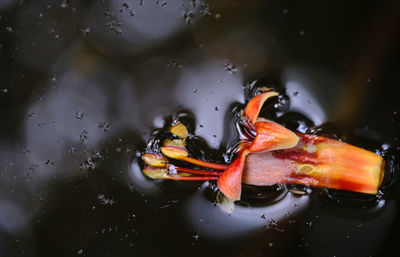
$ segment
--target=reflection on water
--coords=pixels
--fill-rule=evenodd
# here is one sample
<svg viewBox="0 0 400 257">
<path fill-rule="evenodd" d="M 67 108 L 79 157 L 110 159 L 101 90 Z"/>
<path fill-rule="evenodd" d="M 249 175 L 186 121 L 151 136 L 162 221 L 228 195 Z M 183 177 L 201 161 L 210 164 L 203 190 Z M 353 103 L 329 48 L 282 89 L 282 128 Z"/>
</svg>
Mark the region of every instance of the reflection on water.
<svg viewBox="0 0 400 257">
<path fill-rule="evenodd" d="M 283 3 L 279 1 L 221 1 L 217 3 L 199 0 L 157 1 L 7 1 L 0 3 L 0 256 L 104 256 L 201 256 L 213 254 L 220 256 L 325 256 L 387 255 L 386 249 L 399 249 L 395 236 L 400 225 L 395 218 L 399 201 L 397 177 L 398 169 L 398 144 L 400 127 L 399 102 L 392 90 L 400 81 L 396 69 L 399 58 L 388 49 L 379 53 L 387 53 L 387 61 L 381 66 L 382 77 L 374 76 L 368 87 L 353 85 L 357 90 L 349 91 L 345 82 L 357 68 L 352 66 L 352 49 L 358 48 L 359 40 L 375 19 L 376 5 L 392 9 L 390 3 L 356 1 L 352 3 Z M 327 192 L 314 189 L 304 196 L 294 196 L 291 192 L 275 203 L 267 204 L 262 200 L 237 203 L 233 213 L 227 214 L 221 211 L 206 194 L 213 184 L 181 183 L 174 181 L 158 182 L 147 180 L 138 169 L 137 156 L 154 127 L 163 127 L 165 117 L 183 110 L 193 114 L 196 134 L 223 159 L 225 153 L 217 152 L 232 145 L 231 110 L 245 102 L 244 87 L 247 82 L 279 73 L 276 83 L 283 85 L 290 105 L 278 118 L 290 125 L 289 118 L 300 124 L 296 129 L 303 131 L 315 126 L 329 134 L 332 123 L 341 128 L 340 135 L 354 143 L 378 152 L 387 157 L 391 181 L 386 182 L 376 211 L 372 209 L 378 203 L 345 198 L 326 198 Z M 369 94 L 349 96 L 358 103 L 366 103 L 348 123 L 337 121 L 342 94 L 368 89 Z"/>
<path fill-rule="evenodd" d="M 192 111 L 197 119 L 196 135 L 205 139 L 210 146 L 218 149 L 222 140 L 225 123 L 225 116 L 230 105 L 234 102 L 238 101 L 243 102 L 243 87 L 242 76 L 240 71 L 234 74 L 230 74 L 223 65 L 223 61 L 211 60 L 186 69 L 185 69 L 177 83 L 174 94 L 175 99 L 184 107 Z"/>
<path fill-rule="evenodd" d="M 220 240 L 245 237 L 256 231 L 272 225 L 273 222 L 276 230 L 281 229 L 274 223 L 279 223 L 283 219 L 287 219 L 289 215 L 298 216 L 298 212 L 302 212 L 306 208 L 309 203 L 309 196 L 296 197 L 290 193 L 280 201 L 276 202 L 271 205 L 263 207 L 253 207 L 236 205 L 233 212 L 228 214 L 223 212 L 218 206 L 213 205 L 208 199 L 204 198 L 204 190 L 208 183 L 205 183 L 199 191 L 189 199 L 186 209 L 186 215 L 195 228 L 201 231 L 201 235 Z"/>
</svg>

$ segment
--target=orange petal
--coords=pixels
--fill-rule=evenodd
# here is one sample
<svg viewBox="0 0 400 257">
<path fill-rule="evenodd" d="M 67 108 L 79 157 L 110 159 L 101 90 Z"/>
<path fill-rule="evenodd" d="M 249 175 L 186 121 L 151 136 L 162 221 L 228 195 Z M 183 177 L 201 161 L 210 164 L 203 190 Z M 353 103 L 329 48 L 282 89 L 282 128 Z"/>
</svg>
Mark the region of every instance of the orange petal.
<svg viewBox="0 0 400 257">
<path fill-rule="evenodd" d="M 246 150 L 241 152 L 237 158 L 233 161 L 218 180 L 218 186 L 222 193 L 227 197 L 232 200 L 239 200 L 241 195 L 241 191 L 242 175 L 244 167 L 246 156 L 248 152 Z"/>
<path fill-rule="evenodd" d="M 269 91 L 260 94 L 251 99 L 249 102 L 246 106 L 244 112 L 245 115 L 248 119 L 250 123 L 254 124 L 258 117 L 260 111 L 265 101 L 272 97 L 280 95 L 277 92 L 273 91 Z"/>
<path fill-rule="evenodd" d="M 249 149 L 248 148 L 249 152 L 257 152 L 270 151 L 274 150 L 291 148 L 297 145 L 299 140 L 298 136 L 296 134 L 282 126 L 274 122 L 267 120 L 263 119 L 256 122 L 255 126 L 257 134 Z"/>
<path fill-rule="evenodd" d="M 331 139 L 323 137 L 298 134 L 301 139 L 299 144 L 294 148 L 264 153 L 260 153 L 250 154 L 246 161 L 243 176 L 243 183 L 257 185 L 271 185 L 277 183 L 292 183 L 350 191 L 371 194 L 376 194 L 382 181 L 384 173 L 384 161 L 382 157 L 376 154 L 352 145 Z"/>
</svg>

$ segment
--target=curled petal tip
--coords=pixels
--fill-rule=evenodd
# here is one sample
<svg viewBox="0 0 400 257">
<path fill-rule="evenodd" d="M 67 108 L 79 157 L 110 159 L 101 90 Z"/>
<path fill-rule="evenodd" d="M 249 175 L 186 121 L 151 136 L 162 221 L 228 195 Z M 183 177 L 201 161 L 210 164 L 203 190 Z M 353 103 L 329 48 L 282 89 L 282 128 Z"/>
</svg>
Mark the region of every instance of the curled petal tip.
<svg viewBox="0 0 400 257">
<path fill-rule="evenodd" d="M 269 98 L 274 97 L 279 95 L 277 92 L 273 91 L 268 91 L 258 95 L 251 99 L 247 105 L 246 105 L 244 113 L 247 118 L 251 124 L 254 124 L 257 119 L 261 109 L 263 105 Z"/>
</svg>

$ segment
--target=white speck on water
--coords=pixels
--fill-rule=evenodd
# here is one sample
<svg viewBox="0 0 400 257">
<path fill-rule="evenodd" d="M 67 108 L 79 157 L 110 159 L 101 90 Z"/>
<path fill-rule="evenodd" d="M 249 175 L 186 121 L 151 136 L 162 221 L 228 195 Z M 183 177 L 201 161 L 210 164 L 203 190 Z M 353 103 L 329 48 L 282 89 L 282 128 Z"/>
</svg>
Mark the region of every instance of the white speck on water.
<svg viewBox="0 0 400 257">
<path fill-rule="evenodd" d="M 106 122 L 99 122 L 99 128 L 102 128 L 104 132 L 106 132 L 110 129 L 111 125 L 111 124 L 105 121 Z"/>
<path fill-rule="evenodd" d="M 85 143 L 87 141 L 88 137 L 88 132 L 85 130 L 83 130 L 80 135 L 79 138 L 80 136 L 80 141 L 81 143 Z"/>
<path fill-rule="evenodd" d="M 113 205 L 115 201 L 113 200 L 115 199 L 110 198 L 106 198 L 105 195 L 101 194 L 99 195 L 98 196 L 99 201 L 100 199 L 101 204 L 106 205 Z"/>
<path fill-rule="evenodd" d="M 77 254 L 80 255 L 84 252 L 83 251 L 81 248 L 80 250 L 78 250 Z"/>
<path fill-rule="evenodd" d="M 83 28 L 82 29 L 81 31 L 84 35 L 89 36 L 90 35 L 91 29 L 87 27 Z"/>
<path fill-rule="evenodd" d="M 237 71 L 237 69 L 235 65 L 230 63 L 227 61 L 225 61 L 224 64 L 224 68 L 231 74 L 235 74 Z"/>
<path fill-rule="evenodd" d="M 80 112 L 76 112 L 75 117 L 77 119 L 82 120 L 84 116 L 84 113 Z"/>
<path fill-rule="evenodd" d="M 183 17 L 185 21 L 186 24 L 192 24 L 194 17 L 194 13 L 190 11 L 185 11 L 183 15 Z"/>
</svg>

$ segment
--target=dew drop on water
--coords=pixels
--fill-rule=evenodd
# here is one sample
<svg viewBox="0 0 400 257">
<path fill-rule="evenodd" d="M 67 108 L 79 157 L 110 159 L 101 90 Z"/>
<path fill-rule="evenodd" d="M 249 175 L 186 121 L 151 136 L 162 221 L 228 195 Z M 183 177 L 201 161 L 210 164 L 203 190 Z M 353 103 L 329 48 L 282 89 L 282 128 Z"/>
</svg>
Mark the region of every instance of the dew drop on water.
<svg viewBox="0 0 400 257">
<path fill-rule="evenodd" d="M 183 15 L 183 17 L 185 21 L 186 24 L 192 24 L 194 17 L 194 13 L 190 11 L 185 11 Z"/>
<path fill-rule="evenodd" d="M 82 120 L 84 116 L 85 115 L 81 112 L 76 112 L 75 117 L 77 119 Z"/>
<path fill-rule="evenodd" d="M 91 29 L 87 27 L 83 28 L 82 29 L 81 31 L 84 35 L 89 36 L 90 35 Z"/>
<path fill-rule="evenodd" d="M 284 95 L 279 95 L 278 97 L 278 101 L 274 106 L 275 109 L 279 112 L 284 112 L 288 110 L 290 106 L 290 100 L 288 96 Z"/>
<path fill-rule="evenodd" d="M 80 137 L 79 135 L 80 141 L 81 143 L 85 143 L 87 141 L 88 137 L 88 132 L 85 130 L 83 130 L 80 135 Z"/>
<path fill-rule="evenodd" d="M 226 62 L 225 60 L 224 65 L 225 70 L 226 70 L 231 74 L 235 74 L 237 71 L 237 69 L 235 65 L 231 63 L 230 64 L 227 60 Z"/>
<path fill-rule="evenodd" d="M 106 122 L 99 122 L 99 128 L 102 128 L 104 132 L 107 132 L 110 128 L 111 127 L 110 123 L 109 123 L 105 121 Z"/>
</svg>

